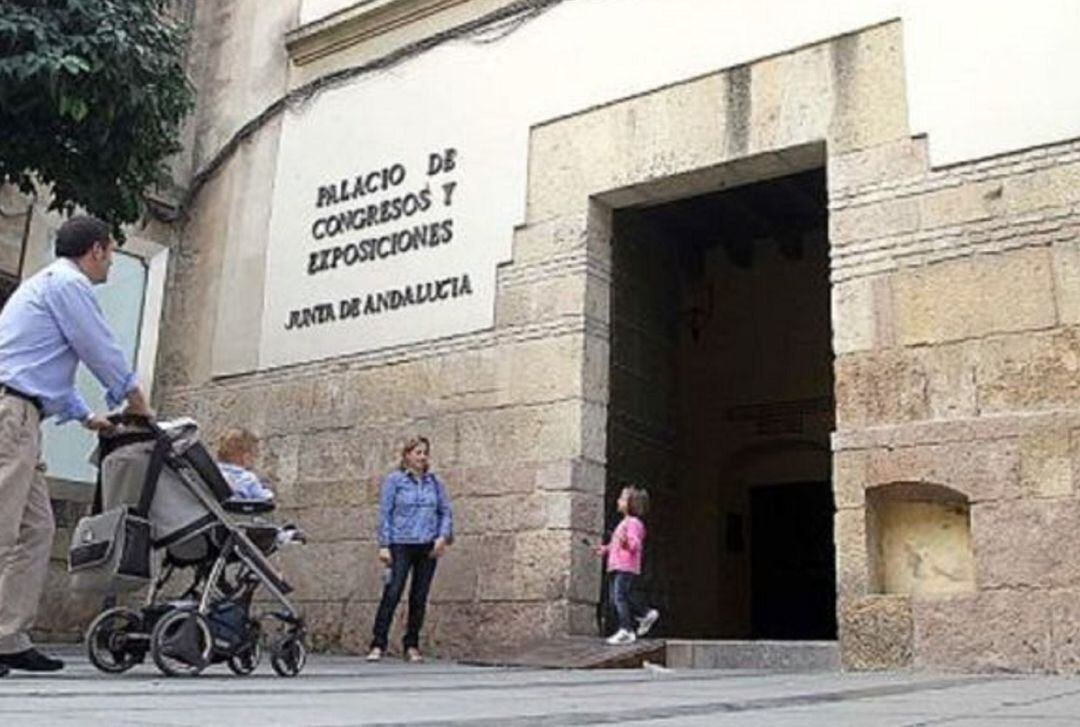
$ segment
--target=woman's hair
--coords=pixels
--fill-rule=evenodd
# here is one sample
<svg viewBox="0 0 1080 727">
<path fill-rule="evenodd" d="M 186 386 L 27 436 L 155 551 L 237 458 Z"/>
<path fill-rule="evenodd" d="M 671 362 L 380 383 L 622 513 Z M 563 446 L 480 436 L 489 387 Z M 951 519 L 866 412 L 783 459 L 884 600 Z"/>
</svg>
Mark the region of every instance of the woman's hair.
<svg viewBox="0 0 1080 727">
<path fill-rule="evenodd" d="M 400 468 L 404 470 L 407 466 L 405 457 L 410 451 L 423 444 L 429 454 L 431 450 L 430 441 L 424 436 L 417 435 L 407 439 L 402 447 L 401 452 Z"/>
<path fill-rule="evenodd" d="M 649 496 L 647 490 L 633 485 L 627 485 L 622 490 L 627 493 L 627 514 L 637 517 L 645 516 L 649 508 Z"/>
<path fill-rule="evenodd" d="M 241 457 L 246 454 L 254 454 L 257 449 L 259 441 L 256 435 L 244 428 L 229 429 L 220 439 L 218 449 L 218 460 L 232 464 L 238 464 Z"/>
</svg>

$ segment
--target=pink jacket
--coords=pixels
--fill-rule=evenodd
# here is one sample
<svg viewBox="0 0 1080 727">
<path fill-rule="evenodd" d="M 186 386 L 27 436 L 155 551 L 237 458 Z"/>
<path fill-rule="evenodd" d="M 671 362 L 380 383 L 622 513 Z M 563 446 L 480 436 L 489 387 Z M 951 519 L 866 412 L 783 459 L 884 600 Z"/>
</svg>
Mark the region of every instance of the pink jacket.
<svg viewBox="0 0 1080 727">
<path fill-rule="evenodd" d="M 646 529 L 643 523 L 639 518 L 629 515 L 624 517 L 615 529 L 609 544 L 603 547 L 607 558 L 607 572 L 619 571 L 640 574 L 641 570 L 643 548 L 646 535 Z"/>
</svg>

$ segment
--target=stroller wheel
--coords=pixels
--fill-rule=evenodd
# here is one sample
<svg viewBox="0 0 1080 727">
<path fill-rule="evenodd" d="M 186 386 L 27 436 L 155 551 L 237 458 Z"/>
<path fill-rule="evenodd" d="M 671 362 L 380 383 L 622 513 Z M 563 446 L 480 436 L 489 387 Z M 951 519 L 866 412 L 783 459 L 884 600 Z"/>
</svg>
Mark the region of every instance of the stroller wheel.
<svg viewBox="0 0 1080 727">
<path fill-rule="evenodd" d="M 151 652 L 154 662 L 163 673 L 170 676 L 193 676 L 198 674 L 209 664 L 213 646 L 212 635 L 207 620 L 195 610 L 173 610 L 164 616 L 157 622 L 151 635 Z"/>
<path fill-rule="evenodd" d="M 244 676 L 253 673 L 261 662 L 262 654 L 262 649 L 261 640 L 257 637 L 243 648 L 228 658 L 227 664 L 231 671 L 238 675 Z"/>
<path fill-rule="evenodd" d="M 99 670 L 108 673 L 122 673 L 143 660 L 146 648 L 145 634 L 140 634 L 142 622 L 141 615 L 137 612 L 121 606 L 104 611 L 96 617 L 87 630 L 86 643 L 89 661 Z"/>
<path fill-rule="evenodd" d="M 286 635 L 271 646 L 271 666 L 279 676 L 288 677 L 297 676 L 303 668 L 306 662 L 306 648 L 303 643 L 302 637 L 297 635 Z"/>
</svg>

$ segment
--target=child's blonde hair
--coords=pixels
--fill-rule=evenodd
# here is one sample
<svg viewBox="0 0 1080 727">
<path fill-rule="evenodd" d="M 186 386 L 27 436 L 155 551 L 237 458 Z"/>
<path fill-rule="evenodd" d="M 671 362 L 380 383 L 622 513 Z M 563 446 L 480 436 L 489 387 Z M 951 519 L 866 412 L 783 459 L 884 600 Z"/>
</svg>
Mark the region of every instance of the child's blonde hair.
<svg viewBox="0 0 1080 727">
<path fill-rule="evenodd" d="M 228 430 L 220 439 L 218 449 L 218 460 L 231 464 L 241 464 L 240 460 L 245 455 L 254 455 L 258 449 L 259 439 L 255 434 L 245 428 L 234 428 Z"/>
<path fill-rule="evenodd" d="M 628 485 L 623 488 L 623 492 L 627 493 L 627 514 L 637 517 L 641 517 L 645 515 L 649 508 L 649 496 L 646 489 L 633 485 Z"/>
</svg>

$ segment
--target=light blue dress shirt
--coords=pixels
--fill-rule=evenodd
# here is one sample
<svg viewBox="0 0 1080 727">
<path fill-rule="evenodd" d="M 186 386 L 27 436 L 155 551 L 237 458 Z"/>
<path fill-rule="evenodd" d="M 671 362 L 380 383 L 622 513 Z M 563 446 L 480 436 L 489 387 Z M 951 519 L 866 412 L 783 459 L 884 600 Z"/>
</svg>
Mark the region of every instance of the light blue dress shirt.
<svg viewBox="0 0 1080 727">
<path fill-rule="evenodd" d="M 378 542 L 380 547 L 387 547 L 392 544 L 424 544 L 432 542 L 440 536 L 448 541 L 452 540 L 452 510 L 443 483 L 432 473 L 426 473 L 418 479 L 405 470 L 396 470 L 388 475 L 382 485 L 380 497 Z"/>
<path fill-rule="evenodd" d="M 274 498 L 274 494 L 270 489 L 266 488 L 260 479 L 251 471 L 232 463 L 219 462 L 218 466 L 233 490 L 233 498 L 238 500 L 269 501 Z"/>
<path fill-rule="evenodd" d="M 59 422 L 84 419 L 92 412 L 75 387 L 75 372 L 80 359 L 104 387 L 108 406 L 117 408 L 136 385 L 137 380 L 105 319 L 89 280 L 72 260 L 60 258 L 19 285 L 0 313 L 0 383 L 40 399 L 46 417 L 56 416 Z"/>
</svg>

